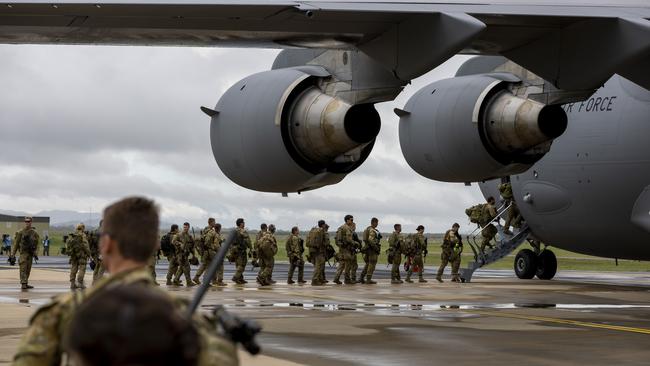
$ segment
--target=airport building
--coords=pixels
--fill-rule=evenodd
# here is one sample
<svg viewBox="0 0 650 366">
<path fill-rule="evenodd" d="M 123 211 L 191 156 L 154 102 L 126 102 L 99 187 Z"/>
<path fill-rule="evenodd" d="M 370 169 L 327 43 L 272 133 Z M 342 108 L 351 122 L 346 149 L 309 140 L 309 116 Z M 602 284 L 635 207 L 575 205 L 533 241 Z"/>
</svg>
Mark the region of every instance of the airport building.
<svg viewBox="0 0 650 366">
<path fill-rule="evenodd" d="M 16 216 L 0 214 L 0 233 L 4 238 L 4 235 L 9 235 L 13 239 L 14 234 L 18 231 L 25 227 L 24 220 L 25 216 Z M 49 233 L 50 227 L 50 217 L 42 217 L 34 216 L 33 218 L 32 225 L 37 231 L 40 236 L 43 237 Z"/>
</svg>

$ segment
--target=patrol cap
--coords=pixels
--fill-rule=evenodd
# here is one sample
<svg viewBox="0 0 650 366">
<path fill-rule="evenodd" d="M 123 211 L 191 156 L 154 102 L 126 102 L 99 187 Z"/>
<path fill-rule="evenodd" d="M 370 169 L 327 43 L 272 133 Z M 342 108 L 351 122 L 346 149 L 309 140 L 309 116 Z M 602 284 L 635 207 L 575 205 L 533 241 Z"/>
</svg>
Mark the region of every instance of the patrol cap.
<svg viewBox="0 0 650 366">
<path fill-rule="evenodd" d="M 80 223 L 76 225 L 76 230 L 82 230 L 82 232 L 85 228 L 85 225 L 82 223 Z"/>
<path fill-rule="evenodd" d="M 32 222 L 33 220 L 34 219 L 30 216 L 25 216 L 24 221 L 27 222 Z"/>
</svg>

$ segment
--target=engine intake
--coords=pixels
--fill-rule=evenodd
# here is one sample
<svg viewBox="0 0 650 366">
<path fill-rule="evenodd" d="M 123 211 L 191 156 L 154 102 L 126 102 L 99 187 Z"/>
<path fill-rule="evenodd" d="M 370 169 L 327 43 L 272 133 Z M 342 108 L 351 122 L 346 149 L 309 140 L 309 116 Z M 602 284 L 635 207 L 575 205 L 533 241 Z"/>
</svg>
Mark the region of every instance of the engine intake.
<svg viewBox="0 0 650 366">
<path fill-rule="evenodd" d="M 400 115 L 399 135 L 402 151 L 408 163 L 416 172 L 430 179 L 452 182 L 465 182 L 480 181 L 524 172 L 550 150 L 551 142 L 565 131 L 567 124 L 566 114 L 560 106 L 550 106 L 514 95 L 506 89 L 512 79 L 500 74 L 483 74 L 459 77 L 437 81 L 419 90 L 407 103 Z"/>
<path fill-rule="evenodd" d="M 301 192 L 340 182 L 345 176 L 363 163 L 371 151 L 380 128 L 379 115 L 371 104 L 352 105 L 322 92 L 318 85 L 319 78 L 327 77 L 327 71 L 320 67 L 298 67 L 272 70 L 252 75 L 240 81 L 227 90 L 217 104 L 211 124 L 211 143 L 214 156 L 220 168 L 229 179 L 246 188 L 266 192 Z"/>
</svg>

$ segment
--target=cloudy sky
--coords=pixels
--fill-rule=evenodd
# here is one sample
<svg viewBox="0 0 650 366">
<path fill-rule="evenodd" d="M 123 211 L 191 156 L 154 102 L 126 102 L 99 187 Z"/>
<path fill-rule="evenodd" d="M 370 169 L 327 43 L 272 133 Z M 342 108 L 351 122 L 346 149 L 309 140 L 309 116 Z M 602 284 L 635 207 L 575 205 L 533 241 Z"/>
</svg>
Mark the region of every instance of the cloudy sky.
<svg viewBox="0 0 650 366">
<path fill-rule="evenodd" d="M 464 209 L 482 198 L 477 187 L 433 182 L 414 173 L 402 157 L 397 134 L 397 118 L 392 112 L 393 108 L 403 106 L 410 96 L 421 87 L 438 79 L 452 76 L 465 57 L 456 57 L 415 81 L 393 102 L 376 105 L 382 117 L 382 129 L 373 153 L 363 166 L 337 185 L 284 198 L 279 195 L 255 192 L 236 186 L 221 173 L 212 156 L 209 138 L 209 120 L 199 109 L 200 105 L 213 106 L 228 87 L 247 75 L 269 69 L 278 50 L 64 46 L 0 46 L 0 150 L 0 209 L 33 212 L 52 210 L 99 211 L 108 203 L 126 195 L 146 195 L 161 203 L 164 221 L 188 220 L 202 226 L 209 215 L 230 227 L 236 217 L 244 217 L 251 228 L 264 221 L 285 229 L 295 225 L 308 229 L 321 217 L 337 226 L 345 213 L 352 213 L 363 226 L 373 216 L 380 217 L 380 229 L 390 232 L 393 222 L 401 222 L 409 232 L 421 223 L 431 232 L 441 232 L 455 221 L 468 228 Z"/>
</svg>

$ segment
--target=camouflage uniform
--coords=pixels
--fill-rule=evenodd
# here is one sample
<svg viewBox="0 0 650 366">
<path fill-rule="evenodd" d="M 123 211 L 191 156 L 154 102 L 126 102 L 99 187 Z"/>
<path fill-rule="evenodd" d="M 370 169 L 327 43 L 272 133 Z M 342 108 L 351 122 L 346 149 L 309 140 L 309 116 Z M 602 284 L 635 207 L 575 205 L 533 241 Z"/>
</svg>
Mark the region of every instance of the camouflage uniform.
<svg viewBox="0 0 650 366">
<path fill-rule="evenodd" d="M 413 271 L 414 265 L 419 267 L 418 277 L 419 275 L 419 282 L 428 282 L 423 278 L 424 264 L 423 259 L 423 255 L 426 250 L 426 243 L 425 238 L 423 234 L 419 232 L 413 235 L 414 246 L 415 244 L 412 260 L 408 272 L 407 270 L 406 282 L 412 282 L 411 278 Z"/>
<path fill-rule="evenodd" d="M 278 249 L 277 245 L 277 241 L 273 233 L 269 230 L 263 234 L 258 243 L 258 257 L 260 261 L 260 270 L 258 274 L 257 281 L 261 286 L 272 285 L 272 276 L 274 265 L 274 257 L 277 253 Z"/>
<path fill-rule="evenodd" d="M 345 283 L 350 284 L 357 283 L 351 279 L 351 274 L 353 257 L 356 257 L 356 252 L 355 248 L 358 244 L 354 242 L 352 228 L 345 223 L 338 228 L 336 235 L 336 243 L 339 247 L 339 251 L 337 255 L 339 261 L 337 271 L 334 280 L 335 283 L 340 284 L 340 277 L 344 272 Z"/>
<path fill-rule="evenodd" d="M 288 259 L 290 265 L 288 273 L 288 277 L 287 284 L 294 284 L 293 275 L 296 268 L 298 269 L 298 281 L 300 284 L 305 283 L 304 278 L 304 264 L 303 255 L 304 249 L 302 244 L 302 240 L 299 235 L 295 234 L 291 234 L 288 238 L 286 242 L 286 250 Z"/>
<path fill-rule="evenodd" d="M 195 274 L 193 281 L 197 284 L 201 284 L 200 277 L 208 268 L 213 259 L 216 255 L 216 251 L 214 248 L 214 242 L 216 234 L 216 230 L 212 226 L 208 226 L 202 230 L 201 237 L 201 245 L 199 246 L 199 250 L 201 258 L 201 264 L 199 268 Z"/>
<path fill-rule="evenodd" d="M 325 273 L 325 263 L 329 261 L 328 254 L 328 247 L 331 251 L 330 256 L 336 255 L 334 249 L 331 244 L 330 239 L 329 233 L 328 231 L 329 227 L 327 224 L 323 230 L 322 243 L 320 248 L 320 254 L 322 258 L 322 262 L 320 266 L 320 276 L 324 285 L 329 282 L 326 278 Z"/>
<path fill-rule="evenodd" d="M 460 237 L 454 230 L 448 230 L 445 234 L 443 239 L 441 257 L 441 263 L 437 273 L 436 279 L 440 282 L 442 282 L 442 276 L 445 268 L 448 263 L 451 263 L 452 281 L 456 282 L 460 281 L 459 270 L 461 262 L 462 244 Z"/>
<path fill-rule="evenodd" d="M 519 228 L 523 219 L 515 201 L 513 195 L 511 183 L 502 183 L 499 187 L 500 194 L 504 199 L 506 205 L 509 205 L 508 211 L 508 215 L 506 221 L 504 225 L 504 232 L 509 233 L 510 226 L 517 228 Z"/>
<path fill-rule="evenodd" d="M 486 246 L 493 247 L 493 246 L 490 242 L 496 235 L 498 231 L 496 227 L 492 224 L 487 224 L 497 216 L 496 209 L 494 205 L 489 203 L 486 203 L 483 208 L 481 217 L 483 229 L 481 232 L 482 238 L 480 249 L 483 253 Z"/>
<path fill-rule="evenodd" d="M 391 283 L 397 284 L 398 283 L 404 283 L 401 279 L 400 273 L 400 269 L 402 254 L 402 247 L 404 239 L 402 234 L 394 231 L 388 239 L 389 247 L 387 251 L 388 256 L 391 260 L 392 264 L 391 273 Z"/>
<path fill-rule="evenodd" d="M 95 268 L 93 270 L 93 279 L 92 283 L 93 285 L 104 276 L 105 270 L 102 262 L 101 255 L 99 248 L 99 240 L 100 236 L 99 229 L 89 232 L 88 239 L 90 251 L 90 256 L 95 264 Z"/>
<path fill-rule="evenodd" d="M 38 309 L 31 318 L 28 330 L 24 333 L 14 358 L 14 366 L 36 366 L 55 365 L 68 364 L 69 358 L 65 353 L 63 342 L 69 329 L 70 322 L 77 309 L 85 300 L 106 289 L 122 285 L 130 285 L 152 287 L 153 283 L 148 269 L 142 267 L 112 275 L 98 282 L 96 286 L 86 291 L 78 291 L 55 297 L 52 302 Z M 201 353 L 199 357 L 199 365 L 222 365 L 235 366 L 239 364 L 236 348 L 233 344 L 216 334 L 214 324 L 202 315 L 193 318 L 201 339 Z M 185 300 L 179 299 L 172 299 L 180 311 L 184 313 L 186 306 Z"/>
<path fill-rule="evenodd" d="M 157 278 L 156 269 L 157 260 L 158 260 L 157 252 L 154 252 L 149 262 L 147 267 L 149 270 L 153 279 L 153 283 L 157 286 L 159 286 L 159 284 L 156 279 Z"/>
<path fill-rule="evenodd" d="M 181 285 L 180 278 L 183 274 L 185 277 L 187 286 L 193 286 L 195 285 L 191 278 L 190 266 L 189 259 L 190 255 L 195 256 L 194 240 L 188 232 L 182 231 L 172 238 L 172 244 L 176 250 L 178 269 L 172 283 L 177 286 Z"/>
<path fill-rule="evenodd" d="M 222 244 L 225 240 L 220 232 L 216 232 L 213 238 L 213 242 L 209 246 L 214 252 L 215 257 L 220 248 Z M 225 286 L 227 285 L 223 282 L 224 266 L 222 262 L 217 269 L 215 276 L 212 280 L 212 284 L 220 286 Z"/>
<path fill-rule="evenodd" d="M 360 282 L 368 284 L 377 284 L 372 279 L 381 249 L 380 240 L 380 234 L 378 230 L 372 226 L 368 226 L 365 230 L 363 235 L 364 245 L 362 251 L 365 264 L 360 276 Z"/>
<path fill-rule="evenodd" d="M 23 289 L 32 288 L 28 283 L 29 277 L 31 272 L 32 262 L 38 251 L 38 245 L 40 241 L 39 233 L 32 227 L 30 228 L 25 228 L 15 233 L 13 244 L 11 251 L 11 257 L 15 257 L 17 251 L 20 254 L 19 261 L 20 282 Z"/>
<path fill-rule="evenodd" d="M 179 267 L 178 258 L 177 248 L 172 245 L 173 250 L 167 255 L 168 263 L 168 271 L 166 277 L 166 282 L 167 286 L 172 285 L 172 281 L 173 277 L 177 272 Z M 166 235 L 170 235 L 170 242 L 178 233 L 178 231 L 171 231 Z"/>
<path fill-rule="evenodd" d="M 71 266 L 70 271 L 70 283 L 71 289 L 80 288 L 85 288 L 84 279 L 88 259 L 91 255 L 89 244 L 86 236 L 82 229 L 78 228 L 76 232 L 71 235 L 67 242 L 70 258 L 69 262 Z"/>
<path fill-rule="evenodd" d="M 234 260 L 236 268 L 235 274 L 232 279 L 235 283 L 240 284 L 244 284 L 248 282 L 244 280 L 243 274 L 247 263 L 247 251 L 250 251 L 252 248 L 250 237 L 245 228 L 237 228 L 237 236 L 235 242 L 230 250 L 232 254 L 229 256 Z"/>
</svg>

